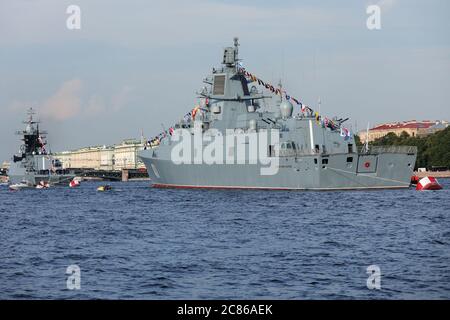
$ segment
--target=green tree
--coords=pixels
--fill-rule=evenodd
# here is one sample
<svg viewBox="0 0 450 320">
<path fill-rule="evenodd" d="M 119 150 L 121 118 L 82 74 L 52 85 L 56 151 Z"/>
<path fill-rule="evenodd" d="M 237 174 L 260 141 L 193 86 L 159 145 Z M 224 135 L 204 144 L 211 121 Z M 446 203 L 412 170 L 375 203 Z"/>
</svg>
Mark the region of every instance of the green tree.
<svg viewBox="0 0 450 320">
<path fill-rule="evenodd" d="M 360 139 L 359 135 L 354 135 L 354 138 L 356 146 L 361 147 L 362 145 L 361 139 Z"/>
<path fill-rule="evenodd" d="M 393 133 L 389 133 L 385 136 L 374 140 L 370 145 L 380 146 L 401 145 L 416 146 L 418 149 L 418 154 L 416 164 L 416 168 L 420 167 L 424 167 L 429 169 L 434 166 L 441 166 L 449 168 L 450 166 L 450 126 L 445 129 L 424 137 L 412 137 L 406 132 L 402 132 L 399 137 Z"/>
</svg>

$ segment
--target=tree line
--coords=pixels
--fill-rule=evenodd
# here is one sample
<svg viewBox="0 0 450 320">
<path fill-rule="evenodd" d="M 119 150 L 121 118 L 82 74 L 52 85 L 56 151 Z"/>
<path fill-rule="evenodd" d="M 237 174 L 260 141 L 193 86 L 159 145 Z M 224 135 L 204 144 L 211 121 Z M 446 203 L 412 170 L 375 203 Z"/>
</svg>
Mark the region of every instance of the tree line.
<svg viewBox="0 0 450 320">
<path fill-rule="evenodd" d="M 389 133 L 385 136 L 374 140 L 375 141 L 369 143 L 369 146 L 394 146 L 398 145 L 415 146 L 418 148 L 418 152 L 416 164 L 416 168 L 425 168 L 430 169 L 433 167 L 443 167 L 450 168 L 450 126 L 445 129 L 437 132 L 433 134 L 421 137 L 416 137 L 410 136 L 407 132 L 403 131 L 398 137 L 395 133 Z M 358 136 L 354 136 L 358 146 L 362 145 Z"/>
</svg>

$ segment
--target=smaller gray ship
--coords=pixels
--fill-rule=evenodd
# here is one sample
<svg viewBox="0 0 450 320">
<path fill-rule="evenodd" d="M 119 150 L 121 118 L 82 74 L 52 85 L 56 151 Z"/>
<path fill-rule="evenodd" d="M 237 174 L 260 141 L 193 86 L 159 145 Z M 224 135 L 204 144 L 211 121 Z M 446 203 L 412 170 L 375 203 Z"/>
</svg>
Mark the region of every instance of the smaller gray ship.
<svg viewBox="0 0 450 320">
<path fill-rule="evenodd" d="M 59 160 L 54 158 L 46 149 L 47 142 L 45 140 L 47 132 L 43 131 L 39 129 L 39 122 L 33 119 L 34 112 L 31 107 L 28 111 L 28 119 L 23 122 L 26 126 L 24 130 L 17 131 L 16 134 L 22 136 L 23 143 L 20 147 L 19 153 L 13 156 L 11 166 L 9 170 L 9 182 L 11 186 L 31 187 L 55 185 L 63 183 L 67 183 L 75 177 L 69 171 L 62 169 L 62 165 Z"/>
</svg>

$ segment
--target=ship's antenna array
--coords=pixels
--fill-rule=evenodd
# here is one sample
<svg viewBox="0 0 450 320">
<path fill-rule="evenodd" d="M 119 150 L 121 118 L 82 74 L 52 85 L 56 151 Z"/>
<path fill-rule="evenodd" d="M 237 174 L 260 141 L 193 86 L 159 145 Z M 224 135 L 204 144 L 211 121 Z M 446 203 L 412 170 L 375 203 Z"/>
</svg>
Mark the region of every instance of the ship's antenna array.
<svg viewBox="0 0 450 320">
<path fill-rule="evenodd" d="M 33 116 L 35 113 L 35 112 L 31 106 L 27 111 L 28 118 L 28 122 L 23 122 L 26 123 L 33 123 Z"/>
<path fill-rule="evenodd" d="M 282 80 L 280 78 L 278 85 L 278 86 L 280 90 L 281 93 L 282 91 L 282 86 L 283 88 L 282 84 Z M 284 95 L 280 94 L 280 105 L 283 100 L 283 96 Z"/>
<path fill-rule="evenodd" d="M 370 124 L 368 121 L 366 132 L 366 139 L 364 148 L 366 153 L 369 151 L 369 128 Z"/>
<path fill-rule="evenodd" d="M 238 37 L 234 37 L 233 39 L 234 43 L 234 55 L 235 65 L 236 71 L 238 71 L 240 67 L 240 65 L 239 60 L 240 62 L 239 55 L 239 39 Z"/>
<path fill-rule="evenodd" d="M 236 56 L 236 60 L 238 58 L 239 46 L 239 39 L 238 37 L 234 37 L 234 44 Z"/>
<path fill-rule="evenodd" d="M 318 104 L 319 114 L 321 114 L 321 99 L 319 95 L 318 100 Z"/>
</svg>

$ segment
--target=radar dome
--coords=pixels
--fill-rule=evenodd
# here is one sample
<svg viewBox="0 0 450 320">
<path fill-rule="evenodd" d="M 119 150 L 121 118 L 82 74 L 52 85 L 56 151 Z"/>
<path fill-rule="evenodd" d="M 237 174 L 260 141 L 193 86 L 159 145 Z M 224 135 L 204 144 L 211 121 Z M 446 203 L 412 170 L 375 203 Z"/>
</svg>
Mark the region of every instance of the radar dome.
<svg viewBox="0 0 450 320">
<path fill-rule="evenodd" d="M 282 118 L 288 118 L 292 116 L 293 110 L 293 106 L 291 102 L 287 101 L 283 101 L 280 105 L 280 111 Z"/>
</svg>

